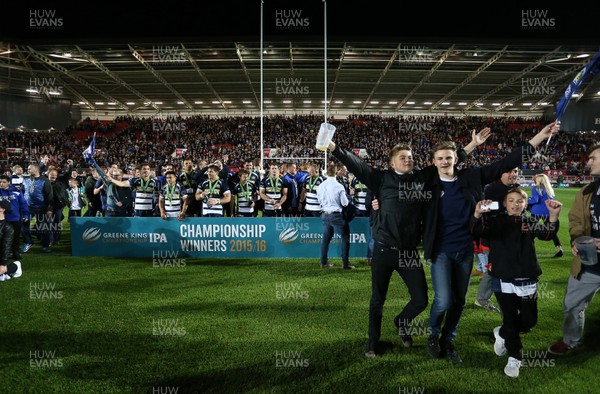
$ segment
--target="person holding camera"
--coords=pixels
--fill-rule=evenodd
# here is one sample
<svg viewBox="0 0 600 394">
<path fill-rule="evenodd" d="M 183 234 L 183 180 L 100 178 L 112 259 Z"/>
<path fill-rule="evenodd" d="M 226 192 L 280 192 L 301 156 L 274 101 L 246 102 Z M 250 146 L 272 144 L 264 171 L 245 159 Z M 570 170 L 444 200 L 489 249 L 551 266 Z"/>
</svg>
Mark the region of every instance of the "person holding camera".
<svg viewBox="0 0 600 394">
<path fill-rule="evenodd" d="M 493 263 L 491 271 L 493 291 L 503 312 L 503 324 L 493 329 L 495 339 L 494 350 L 499 357 L 508 353 L 509 358 L 504 370 L 506 375 L 514 378 L 518 377 L 522 357 L 521 353 L 522 347 L 520 333 L 527 333 L 537 324 L 537 281 L 542 272 L 537 259 L 534 242 L 535 238 L 550 240 L 557 232 L 559 228 L 558 218 L 563 204 L 557 201 L 547 200 L 545 203 L 550 213 L 548 222 L 542 225 L 533 217 L 523 215 L 528 199 L 527 193 L 518 187 L 508 191 L 503 201 L 504 213 L 484 218 L 484 212 L 490 212 L 491 200 L 478 201 L 470 224 L 472 235 L 488 239 L 490 250 L 490 259 Z"/>
<path fill-rule="evenodd" d="M 427 346 L 428 353 L 433 358 L 447 357 L 453 364 L 461 364 L 462 360 L 454 346 L 457 328 L 464 307 L 473 265 L 473 238 L 469 226 L 471 213 L 474 212 L 477 202 L 482 200 L 482 192 L 485 185 L 501 177 L 502 173 L 519 166 L 535 155 L 536 147 L 548 138 L 558 132 L 558 122 L 553 122 L 547 125 L 524 145 L 514 150 L 501 160 L 481 167 L 456 168 L 457 156 L 456 147 L 453 141 L 440 142 L 433 147 L 433 160 L 437 170 L 437 177 L 432 184 L 432 198 L 428 200 L 424 224 L 424 253 L 426 261 L 431 261 L 431 278 L 434 295 L 429 321 L 430 333 Z"/>
</svg>

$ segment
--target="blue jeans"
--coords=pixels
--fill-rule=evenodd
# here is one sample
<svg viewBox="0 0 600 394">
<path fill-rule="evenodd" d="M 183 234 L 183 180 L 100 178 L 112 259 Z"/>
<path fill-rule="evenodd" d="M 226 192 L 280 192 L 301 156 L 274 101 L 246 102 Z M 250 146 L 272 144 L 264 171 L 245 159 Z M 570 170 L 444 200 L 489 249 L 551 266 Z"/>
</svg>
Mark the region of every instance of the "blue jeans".
<svg viewBox="0 0 600 394">
<path fill-rule="evenodd" d="M 466 295 L 468 290 L 473 263 L 473 248 L 469 250 L 453 253 L 439 253 L 434 256 L 431 268 L 431 275 L 432 285 L 434 292 L 434 298 L 430 313 L 430 321 L 431 335 L 437 337 L 441 334 L 441 338 L 447 342 L 452 342 L 456 335 L 456 331 L 465 303 Z M 442 329 L 442 322 L 445 323 Z"/>
<path fill-rule="evenodd" d="M 336 213 L 328 214 L 324 213 L 320 215 L 323 222 L 323 237 L 321 247 L 321 265 L 328 264 L 328 251 L 330 242 L 334 234 L 334 228 L 341 235 L 342 243 L 342 262 L 343 266 L 349 266 L 349 224 L 346 222 L 341 213 Z"/>
</svg>

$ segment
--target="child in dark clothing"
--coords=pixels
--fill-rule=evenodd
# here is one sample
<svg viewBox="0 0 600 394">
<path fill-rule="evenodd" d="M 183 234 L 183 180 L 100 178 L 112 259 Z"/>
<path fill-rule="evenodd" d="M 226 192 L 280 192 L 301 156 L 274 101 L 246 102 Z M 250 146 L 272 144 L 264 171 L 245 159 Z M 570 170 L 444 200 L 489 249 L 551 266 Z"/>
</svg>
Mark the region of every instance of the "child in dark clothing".
<svg viewBox="0 0 600 394">
<path fill-rule="evenodd" d="M 521 353 L 522 345 L 519 333 L 530 331 L 537 322 L 537 287 L 538 277 L 542 273 L 535 254 L 534 239 L 551 240 L 558 230 L 559 225 L 558 218 L 562 205 L 559 201 L 549 200 L 545 202 L 550 214 L 548 222 L 541 223 L 529 216 L 523 215 L 528 199 L 526 192 L 517 187 L 508 191 L 503 203 L 506 208 L 506 213 L 488 217 L 482 213 L 491 211 L 484 206 L 490 204 L 491 200 L 480 201 L 476 206 L 474 216 L 471 221 L 471 230 L 474 236 L 485 236 L 489 241 L 489 260 L 491 264 L 492 289 L 503 313 L 503 325 L 493 329 L 495 338 L 494 351 L 500 357 L 508 352 L 509 358 L 504 370 L 506 375 L 514 378 L 518 377 L 522 358 Z"/>
</svg>

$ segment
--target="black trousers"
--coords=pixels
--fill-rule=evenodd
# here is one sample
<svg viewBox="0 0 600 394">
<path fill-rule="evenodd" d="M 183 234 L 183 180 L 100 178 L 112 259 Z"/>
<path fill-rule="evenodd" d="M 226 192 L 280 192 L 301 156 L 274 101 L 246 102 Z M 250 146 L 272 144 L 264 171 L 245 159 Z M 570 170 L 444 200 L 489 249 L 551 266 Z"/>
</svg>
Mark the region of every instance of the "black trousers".
<svg viewBox="0 0 600 394">
<path fill-rule="evenodd" d="M 521 360 L 522 358 L 521 352 L 522 348 L 520 333 L 524 333 L 528 332 L 536 325 L 538 313 L 537 310 L 537 293 L 526 297 L 521 297 L 514 294 L 509 294 L 498 292 L 494 292 L 495 296 L 502 311 L 503 317 L 503 322 L 499 334 L 505 341 L 505 346 L 509 356 Z"/>
<path fill-rule="evenodd" d="M 14 235 L 13 238 L 11 252 L 12 250 L 12 257 L 16 259 L 20 254 L 20 246 L 19 248 L 20 240 L 20 236 L 22 229 L 22 223 L 19 219 L 18 221 L 14 221 L 8 222 L 7 223 L 11 225 L 14 231 Z"/>
<path fill-rule="evenodd" d="M 369 321 L 369 340 L 367 346 L 367 351 L 374 350 L 380 338 L 383 313 L 383 308 L 392 274 L 396 270 L 406 285 L 410 296 L 409 301 L 395 318 L 402 326 L 406 327 L 428 306 L 427 286 L 426 279 L 422 263 L 418 260 L 409 264 L 403 256 L 418 256 L 417 249 L 405 250 L 392 249 L 376 241 L 374 248 L 371 268 L 372 278 L 372 293 L 370 302 Z"/>
</svg>

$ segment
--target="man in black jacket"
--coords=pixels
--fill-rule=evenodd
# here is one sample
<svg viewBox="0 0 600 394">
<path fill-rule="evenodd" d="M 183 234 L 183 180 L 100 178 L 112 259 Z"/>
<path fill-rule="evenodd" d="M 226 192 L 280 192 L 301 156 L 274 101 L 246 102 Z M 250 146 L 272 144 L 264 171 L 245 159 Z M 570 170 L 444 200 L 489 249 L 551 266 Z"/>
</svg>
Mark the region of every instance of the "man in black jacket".
<svg viewBox="0 0 600 394">
<path fill-rule="evenodd" d="M 456 331 L 464 306 L 473 264 L 473 239 L 469 227 L 470 218 L 478 201 L 482 200 L 482 192 L 485 185 L 500 178 L 503 173 L 521 165 L 535 154 L 535 148 L 549 137 L 558 132 L 558 122 L 553 122 L 547 125 L 526 144 L 510 153 L 503 160 L 481 167 L 472 167 L 460 170 L 456 169 L 456 149 L 452 141 L 440 142 L 433 149 L 433 159 L 438 172 L 431 186 L 433 198 L 427 202 L 427 212 L 424 223 L 424 249 L 425 259 L 431 262 L 431 277 L 434 296 L 430 314 L 430 336 L 428 340 L 428 353 L 434 358 L 445 356 L 456 364 L 463 363 L 454 346 Z"/>
<path fill-rule="evenodd" d="M 62 222 L 64 218 L 63 210 L 68 204 L 67 185 L 64 184 L 62 178 L 58 179 L 58 170 L 55 168 L 50 168 L 48 172 L 48 178 L 52 186 L 53 196 L 53 203 L 51 209 L 53 214 L 50 225 L 50 240 L 53 245 L 58 245 L 60 241 L 62 233 Z M 66 177 L 70 177 L 70 172 L 68 172 Z"/>
<path fill-rule="evenodd" d="M 422 263 L 417 248 L 421 240 L 422 230 L 422 221 L 426 201 L 432 199 L 431 192 L 424 187 L 438 174 L 434 165 L 421 170 L 414 170 L 414 163 L 409 145 L 399 144 L 393 147 L 389 155 L 391 168 L 387 170 L 378 170 L 371 167 L 352 153 L 330 142 L 328 148 L 336 159 L 341 162 L 378 197 L 379 209 L 373 224 L 373 236 L 375 243 L 372 260 L 372 291 L 369 316 L 369 338 L 365 351 L 365 357 L 375 357 L 381 333 L 381 324 L 386 296 L 392 273 L 397 271 L 407 286 L 411 299 L 393 320 L 405 347 L 413 346 L 409 326 L 413 319 L 425 309 L 428 303 L 426 279 Z M 461 153 L 462 159 L 477 146 L 485 141 L 490 134 L 489 129 L 485 129 L 479 134 L 472 133 L 473 140 Z"/>
</svg>

